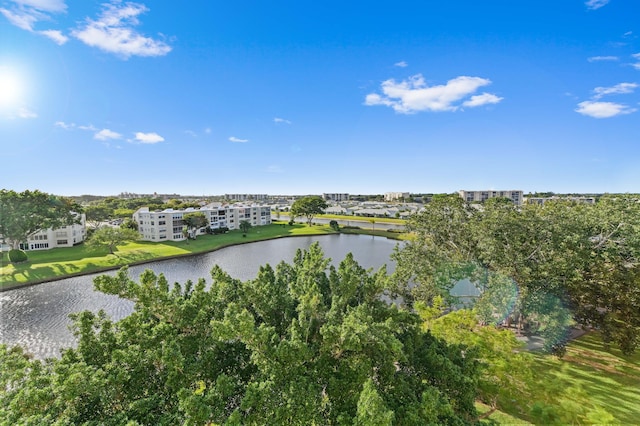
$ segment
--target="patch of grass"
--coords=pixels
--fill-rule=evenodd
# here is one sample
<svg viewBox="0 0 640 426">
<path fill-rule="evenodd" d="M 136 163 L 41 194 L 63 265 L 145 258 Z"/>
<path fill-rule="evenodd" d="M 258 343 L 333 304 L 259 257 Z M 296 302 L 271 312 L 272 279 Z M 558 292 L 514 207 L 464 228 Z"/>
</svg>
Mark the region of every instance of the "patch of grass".
<svg viewBox="0 0 640 426">
<path fill-rule="evenodd" d="M 389 238 L 389 239 L 404 240 L 408 239 L 408 235 L 409 234 L 395 231 L 381 230 L 363 229 L 355 227 L 341 227 L 339 232 L 346 234 L 360 234 L 378 236 Z"/>
<path fill-rule="evenodd" d="M 514 407 L 501 407 L 505 413 L 519 419 L 537 424 L 638 424 L 640 406 L 640 352 L 627 357 L 616 348 L 604 349 L 599 333 L 589 333 L 569 343 L 566 357 L 561 359 L 539 353 L 533 353 L 534 359 L 533 370 L 535 381 L 531 384 L 532 396 L 527 412 L 519 411 Z M 497 422 L 501 424 L 511 424 L 509 420 L 505 423 Z"/>
<path fill-rule="evenodd" d="M 390 223 L 406 225 L 406 220 L 404 219 L 385 217 L 386 218 L 372 218 L 360 216 L 348 215 L 324 214 L 314 216 L 314 218 L 332 219 L 341 220 L 345 220 L 353 222 L 360 222 L 369 223 L 373 219 L 377 223 Z M 289 219 L 289 212 L 280 212 L 281 218 L 285 218 Z M 276 213 L 272 211 L 272 217 L 276 217 Z"/>
<path fill-rule="evenodd" d="M 8 262 L 7 254 L 2 252 L 2 261 L 0 269 L 0 288 L 7 288 L 17 285 L 40 282 L 62 277 L 96 272 L 132 264 L 151 261 L 171 257 L 208 252 L 227 246 L 290 236 L 322 235 L 336 233 L 328 225 L 308 226 L 301 224 L 289 225 L 277 222 L 273 224 L 251 228 L 244 238 L 240 230 L 231 231 L 225 234 L 200 236 L 195 240 L 162 242 L 135 242 L 120 246 L 114 254 L 109 254 L 107 249 L 92 251 L 82 244 L 74 247 L 28 252 L 28 261 L 15 265 Z"/>
</svg>

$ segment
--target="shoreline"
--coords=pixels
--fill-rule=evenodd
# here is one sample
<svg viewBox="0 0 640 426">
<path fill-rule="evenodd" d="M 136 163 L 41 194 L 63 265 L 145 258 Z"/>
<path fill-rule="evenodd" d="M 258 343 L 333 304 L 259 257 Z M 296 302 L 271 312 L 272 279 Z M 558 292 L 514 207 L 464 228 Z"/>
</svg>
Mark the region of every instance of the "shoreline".
<svg viewBox="0 0 640 426">
<path fill-rule="evenodd" d="M 118 270 L 123 267 L 128 266 L 137 266 L 160 261 L 190 257 L 214 252 L 225 248 L 242 245 L 284 238 L 311 237 L 318 237 L 332 235 L 339 235 L 344 234 L 341 232 L 335 232 L 337 233 L 319 234 L 281 235 L 259 240 L 249 241 L 241 241 L 222 245 L 211 249 L 198 252 L 165 256 L 133 262 L 123 265 L 98 268 L 94 270 L 62 275 L 50 278 L 21 283 L 16 283 L 0 286 L 0 293 L 18 289 L 62 280 L 70 278 L 102 273 L 110 271 Z M 351 234 L 347 232 L 343 235 L 358 235 L 356 234 Z"/>
</svg>

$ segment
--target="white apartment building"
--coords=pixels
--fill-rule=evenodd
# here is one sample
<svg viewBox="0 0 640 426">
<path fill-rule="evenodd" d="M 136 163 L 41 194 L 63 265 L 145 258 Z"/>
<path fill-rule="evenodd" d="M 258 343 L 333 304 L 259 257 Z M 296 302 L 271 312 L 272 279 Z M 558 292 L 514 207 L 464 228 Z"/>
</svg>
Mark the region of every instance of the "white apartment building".
<svg viewBox="0 0 640 426">
<path fill-rule="evenodd" d="M 324 193 L 323 192 L 322 197 L 325 201 L 330 201 L 339 202 L 348 201 L 349 199 L 349 194 L 347 193 Z"/>
<path fill-rule="evenodd" d="M 596 204 L 596 197 L 567 197 L 553 196 L 551 197 L 529 197 L 525 200 L 529 204 L 536 204 L 541 205 L 549 201 L 570 201 L 578 203 L 591 204 Z"/>
<path fill-rule="evenodd" d="M 460 197 L 464 199 L 467 202 L 483 202 L 491 198 L 502 197 L 511 199 L 516 205 L 521 205 L 523 202 L 523 190 L 488 190 L 476 191 L 460 190 L 459 193 Z"/>
<path fill-rule="evenodd" d="M 266 194 L 225 194 L 224 196 L 225 200 L 242 202 L 247 201 L 265 201 L 269 199 L 269 196 Z"/>
<path fill-rule="evenodd" d="M 409 192 L 388 192 L 384 194 L 384 200 L 388 202 L 396 201 L 401 200 L 407 199 L 411 196 Z"/>
<path fill-rule="evenodd" d="M 44 250 L 62 247 L 71 247 L 84 241 L 86 234 L 86 228 L 85 224 L 86 218 L 85 214 L 75 214 L 80 219 L 80 223 L 54 229 L 52 228 L 41 230 L 29 236 L 27 241 L 19 244 L 20 250 Z"/>
<path fill-rule="evenodd" d="M 138 230 L 141 236 L 141 240 L 150 241 L 179 241 L 187 239 L 183 234 L 184 224 L 182 219 L 185 214 L 197 212 L 204 213 L 207 218 L 210 228 L 219 228 L 238 229 L 241 221 L 246 220 L 250 222 L 252 226 L 261 226 L 271 224 L 271 211 L 269 206 L 263 205 L 228 205 L 220 203 L 212 203 L 200 208 L 175 209 L 167 209 L 160 211 L 149 211 L 149 207 L 142 207 L 133 214 L 133 219 L 138 225 Z M 206 234 L 206 228 L 196 229 L 196 235 Z"/>
</svg>

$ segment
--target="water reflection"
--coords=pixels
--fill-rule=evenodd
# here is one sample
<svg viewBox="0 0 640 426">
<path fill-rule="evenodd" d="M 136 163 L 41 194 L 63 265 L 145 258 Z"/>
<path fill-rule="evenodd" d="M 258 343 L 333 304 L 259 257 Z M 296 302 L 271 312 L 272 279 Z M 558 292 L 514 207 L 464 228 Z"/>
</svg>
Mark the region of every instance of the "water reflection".
<svg viewBox="0 0 640 426">
<path fill-rule="evenodd" d="M 132 313 L 133 304 L 129 301 L 94 291 L 92 279 L 99 274 L 82 276 L 0 293 L 0 341 L 10 345 L 19 344 L 39 358 L 58 356 L 61 348 L 75 345 L 75 339 L 68 328 L 70 324 L 68 314 L 85 310 L 97 311 L 103 309 L 115 321 Z M 210 283 L 209 271 L 216 264 L 235 278 L 245 281 L 256 276 L 260 266 L 268 263 L 274 266 L 281 261 L 291 262 L 298 248 L 306 249 L 317 240 L 326 254 L 336 266 L 350 251 L 362 267 L 376 269 L 385 264 L 391 273 L 393 266 L 390 257 L 397 242 L 386 238 L 361 235 L 332 235 L 328 236 L 287 238 L 241 245 L 187 258 L 166 260 L 130 268 L 130 276 L 135 279 L 146 269 L 151 269 L 158 273 L 162 272 L 170 283 L 177 282 L 183 283 L 190 279 L 194 282 L 203 277 Z"/>
</svg>

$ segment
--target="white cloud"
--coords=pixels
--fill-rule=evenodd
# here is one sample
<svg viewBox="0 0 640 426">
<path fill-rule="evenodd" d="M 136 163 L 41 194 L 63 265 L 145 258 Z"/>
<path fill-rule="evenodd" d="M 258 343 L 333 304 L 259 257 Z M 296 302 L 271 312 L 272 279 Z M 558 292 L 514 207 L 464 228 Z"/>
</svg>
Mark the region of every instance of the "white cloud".
<svg viewBox="0 0 640 426">
<path fill-rule="evenodd" d="M 98 132 L 94 134 L 94 138 L 100 140 L 105 141 L 111 139 L 121 139 L 122 135 L 114 131 L 107 129 L 103 129 Z"/>
<path fill-rule="evenodd" d="M 245 143 L 250 141 L 247 139 L 240 139 L 236 137 L 232 136 L 228 138 L 228 140 L 235 143 Z"/>
<path fill-rule="evenodd" d="M 88 125 L 86 125 L 78 126 L 79 129 L 89 131 L 98 131 L 98 129 L 94 126 L 90 124 Z"/>
<path fill-rule="evenodd" d="M 56 121 L 54 124 L 54 126 L 59 127 L 65 129 L 65 130 L 70 129 L 75 127 L 75 124 L 73 123 L 66 123 L 62 121 Z"/>
<path fill-rule="evenodd" d="M 611 87 L 597 87 L 593 90 L 594 94 L 593 99 L 599 99 L 607 95 L 622 94 L 626 94 L 631 93 L 638 87 L 638 83 L 620 83 L 616 85 Z"/>
<path fill-rule="evenodd" d="M 293 123 L 289 120 L 282 118 L 277 117 L 272 120 L 276 123 L 280 123 L 291 124 Z"/>
<path fill-rule="evenodd" d="M 610 0 L 587 0 L 585 4 L 589 10 L 594 10 L 598 9 L 608 4 Z"/>
<path fill-rule="evenodd" d="M 619 57 L 615 56 L 595 56 L 593 57 L 589 57 L 587 60 L 590 62 L 609 61 L 618 61 L 619 59 Z"/>
<path fill-rule="evenodd" d="M 65 44 L 68 40 L 68 37 L 62 34 L 61 31 L 55 30 L 46 30 L 42 31 L 37 32 L 49 38 L 55 42 L 56 44 L 61 45 Z"/>
<path fill-rule="evenodd" d="M 626 105 L 610 102 L 585 101 L 578 104 L 578 108 L 574 111 L 584 115 L 596 118 L 608 118 L 624 114 L 629 114 L 637 110 Z"/>
<path fill-rule="evenodd" d="M 489 104 L 496 104 L 500 102 L 500 101 L 504 99 L 493 94 L 487 93 L 486 92 L 480 95 L 476 95 L 472 96 L 469 100 L 464 102 L 462 105 L 466 107 L 475 107 L 484 105 Z"/>
<path fill-rule="evenodd" d="M 185 130 L 185 133 L 193 137 L 197 137 L 198 136 L 197 133 L 191 130 Z"/>
<path fill-rule="evenodd" d="M 144 36 L 136 31 L 134 27 L 139 24 L 137 16 L 149 10 L 145 5 L 136 3 L 123 3 L 113 0 L 111 4 L 103 4 L 104 9 L 98 20 L 87 18 L 86 24 L 83 28 L 72 31 L 72 35 L 86 44 L 120 56 L 126 59 L 132 56 L 162 56 L 171 51 L 171 47 L 163 41 Z"/>
<path fill-rule="evenodd" d="M 637 63 L 632 64 L 633 67 L 639 70 L 640 70 L 640 53 L 630 55 L 639 62 L 635 62 Z"/>
<path fill-rule="evenodd" d="M 405 61 L 401 61 L 396 63 L 395 62 L 394 66 L 403 68 L 408 66 L 408 63 Z"/>
<path fill-rule="evenodd" d="M 38 117 L 37 113 L 34 112 L 24 107 L 20 107 L 17 112 L 17 116 L 20 118 L 27 119 L 36 118 Z"/>
<path fill-rule="evenodd" d="M 365 106 L 382 105 L 392 107 L 396 112 L 408 114 L 423 111 L 457 111 L 460 107 L 459 101 L 468 97 L 480 87 L 490 84 L 490 80 L 478 77 L 462 76 L 449 80 L 445 85 L 427 86 L 422 74 L 418 74 L 400 82 L 391 79 L 384 81 L 381 85 L 383 95 L 374 93 L 366 95 Z M 476 98 L 471 98 L 464 102 L 470 107 L 477 106 L 489 103 L 496 103 L 503 99 L 491 94 L 485 93 Z"/>
<path fill-rule="evenodd" d="M 204 130 L 206 134 L 210 134 L 212 133 L 212 129 L 210 128 L 205 128 L 205 130 Z"/>
<path fill-rule="evenodd" d="M 135 138 L 134 140 L 140 143 L 147 144 L 153 144 L 161 142 L 163 142 L 165 139 L 157 133 L 153 132 L 149 133 L 137 132 L 135 134 Z"/>
<path fill-rule="evenodd" d="M 67 6 L 63 0 L 13 0 L 13 4 L 10 9 L 1 8 L 0 11 L 10 23 L 18 27 L 27 31 L 43 35 L 49 38 L 61 46 L 69 39 L 58 30 L 50 30 L 35 31 L 34 27 L 37 22 L 51 20 L 51 15 L 57 13 L 65 13 Z"/>
<path fill-rule="evenodd" d="M 65 12 L 67 7 L 64 0 L 12 0 L 17 4 L 24 7 L 29 7 L 38 10 L 55 13 Z"/>
</svg>

